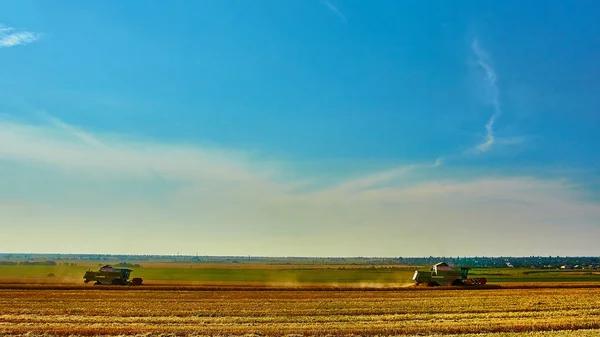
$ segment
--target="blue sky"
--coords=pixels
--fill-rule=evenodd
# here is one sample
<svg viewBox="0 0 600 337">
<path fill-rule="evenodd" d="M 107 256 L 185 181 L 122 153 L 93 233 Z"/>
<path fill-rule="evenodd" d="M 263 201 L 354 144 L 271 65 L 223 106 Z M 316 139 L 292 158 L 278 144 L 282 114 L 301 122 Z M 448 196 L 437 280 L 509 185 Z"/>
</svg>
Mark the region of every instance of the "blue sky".
<svg viewBox="0 0 600 337">
<path fill-rule="evenodd" d="M 595 238 L 600 237 L 599 165 L 600 85 L 600 20 L 600 4 L 593 1 L 484 2 L 303 0 L 277 1 L 112 1 L 96 2 L 19 0 L 0 2 L 0 229 L 0 247 L 7 252 L 197 253 L 211 255 L 409 256 L 428 255 L 599 255 Z M 100 248 L 85 244 L 109 233 L 115 241 Z"/>
</svg>

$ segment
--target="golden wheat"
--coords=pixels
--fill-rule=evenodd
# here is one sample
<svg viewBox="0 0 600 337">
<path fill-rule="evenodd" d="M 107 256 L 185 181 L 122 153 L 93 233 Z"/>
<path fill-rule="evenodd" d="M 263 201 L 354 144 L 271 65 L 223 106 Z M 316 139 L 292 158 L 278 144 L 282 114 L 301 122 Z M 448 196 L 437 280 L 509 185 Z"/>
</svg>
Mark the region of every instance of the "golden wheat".
<svg viewBox="0 0 600 337">
<path fill-rule="evenodd" d="M 134 335 L 138 334 L 163 335 L 243 335 L 248 334 L 282 336 L 293 334 L 312 335 L 444 335 L 462 333 L 496 333 L 489 336 L 600 336 L 600 291 L 599 287 L 464 290 L 382 291 L 347 290 L 342 291 L 216 290 L 207 291 L 154 289 L 141 287 L 133 289 L 123 288 L 119 291 L 91 288 L 54 289 L 32 287 L 30 289 L 0 289 L 0 335 L 12 336 L 21 334 L 55 336 Z"/>
</svg>

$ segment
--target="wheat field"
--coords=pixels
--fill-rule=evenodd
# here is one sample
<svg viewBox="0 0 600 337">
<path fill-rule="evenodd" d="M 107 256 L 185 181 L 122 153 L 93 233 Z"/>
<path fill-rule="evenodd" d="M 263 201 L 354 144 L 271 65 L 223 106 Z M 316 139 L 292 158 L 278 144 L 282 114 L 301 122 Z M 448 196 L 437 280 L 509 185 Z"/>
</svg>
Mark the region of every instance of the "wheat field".
<svg viewBox="0 0 600 337">
<path fill-rule="evenodd" d="M 0 288 L 0 336 L 29 335 L 62 336 L 177 335 L 253 335 L 268 336 L 303 335 L 428 335 L 435 336 L 468 333 L 487 333 L 491 336 L 600 336 L 600 287 L 584 287 L 500 289 L 462 289 L 332 290 L 285 290 L 261 289 L 233 290 L 198 288 L 171 289 L 121 288 L 117 291 L 93 287 L 53 288 L 33 286 Z"/>
</svg>

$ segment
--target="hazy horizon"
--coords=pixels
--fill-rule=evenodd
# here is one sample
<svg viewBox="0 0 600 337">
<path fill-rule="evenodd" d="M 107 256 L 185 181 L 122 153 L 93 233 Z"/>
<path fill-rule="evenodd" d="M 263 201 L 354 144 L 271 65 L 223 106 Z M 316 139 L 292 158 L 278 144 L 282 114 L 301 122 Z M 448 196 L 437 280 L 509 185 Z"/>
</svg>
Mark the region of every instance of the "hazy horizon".
<svg viewBox="0 0 600 337">
<path fill-rule="evenodd" d="M 0 249 L 9 252 L 106 252 L 111 254 L 281 256 L 598 256 L 600 231 L 600 133 L 600 70 L 597 59 L 600 3 L 580 2 L 566 6 L 558 2 L 458 3 L 330 0 L 181 2 L 113 1 L 95 2 L 20 0 L 0 4 Z"/>
<path fill-rule="evenodd" d="M 25 255 L 48 256 L 55 255 L 68 256 L 72 255 L 77 256 L 91 255 L 106 256 L 150 256 L 173 257 L 200 257 L 223 258 L 278 259 L 296 259 L 351 259 L 355 258 L 362 259 L 418 259 L 437 258 L 441 259 L 466 258 L 533 258 L 539 257 L 544 258 L 598 258 L 600 255 L 567 255 L 563 256 L 547 254 L 547 255 L 510 256 L 506 255 L 488 256 L 483 255 L 449 256 L 414 256 L 410 255 L 402 256 L 298 256 L 278 256 L 272 255 L 266 256 L 256 255 L 227 255 L 175 254 L 156 254 L 148 253 L 124 254 L 102 253 L 53 253 L 7 252 L 0 252 L 0 255 Z"/>
</svg>

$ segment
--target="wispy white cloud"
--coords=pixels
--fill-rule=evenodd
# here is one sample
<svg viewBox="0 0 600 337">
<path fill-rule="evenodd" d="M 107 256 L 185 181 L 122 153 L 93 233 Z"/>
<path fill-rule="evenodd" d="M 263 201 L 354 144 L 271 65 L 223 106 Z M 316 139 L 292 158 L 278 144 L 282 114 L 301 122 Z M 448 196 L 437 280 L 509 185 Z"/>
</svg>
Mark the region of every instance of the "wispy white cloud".
<svg viewBox="0 0 600 337">
<path fill-rule="evenodd" d="M 597 246 L 596 239 L 600 234 L 597 220 L 600 216 L 600 204 L 585 199 L 578 187 L 563 179 L 541 179 L 534 176 L 516 176 L 494 177 L 478 175 L 459 178 L 443 165 L 441 157 L 433 163 L 416 163 L 362 175 L 307 191 L 298 190 L 299 182 L 284 178 L 295 166 L 264 164 L 262 159 L 232 150 L 127 138 L 122 135 L 105 135 L 74 127 L 56 118 L 45 125 L 34 125 L 0 119 L 0 227 L 19 223 L 0 237 L 0 246 L 9 251 L 55 251 L 63 243 L 69 250 L 90 252 L 89 238 L 116 229 L 126 239 L 104 242 L 101 248 L 113 253 L 159 253 L 285 255 L 374 255 L 380 256 L 474 254 L 496 255 L 543 254 L 591 254 Z M 576 241 L 563 239 L 574 232 L 586 234 Z M 43 234 L 50 230 L 57 234 L 50 243 Z M 455 245 L 466 238 L 470 238 L 467 245 Z M 300 177 L 310 180 L 316 173 Z M 20 240 L 27 232 L 28 242 Z"/>
<path fill-rule="evenodd" d="M 322 4 L 324 4 L 326 6 L 335 14 L 345 23 L 348 23 L 347 19 L 344 14 L 342 14 L 340 10 L 335 6 L 328 1 L 323 1 Z"/>
<path fill-rule="evenodd" d="M 74 126 L 65 123 L 56 117 L 44 114 L 50 121 L 53 125 L 67 132 L 68 133 L 72 134 L 78 138 L 84 143 L 96 148 L 101 149 L 107 149 L 106 145 L 104 144 L 89 133 L 82 130 Z"/>
<path fill-rule="evenodd" d="M 40 164 L 66 169 L 74 169 L 95 173 L 131 176 L 145 176 L 151 173 L 157 173 L 172 179 L 192 180 L 198 178 L 214 179 L 237 182 L 244 181 L 252 181 L 263 174 L 263 167 L 258 166 L 254 169 L 258 171 L 254 176 L 250 168 L 246 168 L 241 154 L 231 151 L 205 149 L 183 144 L 157 144 L 141 140 L 123 141 L 119 138 L 106 135 L 97 136 L 70 125 L 54 117 L 49 117 L 50 125 L 34 125 L 5 121 L 0 121 L 0 157 Z"/>
<path fill-rule="evenodd" d="M 425 163 L 401 165 L 393 168 L 373 173 L 363 175 L 356 178 L 350 178 L 339 184 L 331 186 L 329 188 L 322 190 L 328 193 L 334 192 L 346 194 L 349 193 L 359 193 L 371 189 L 376 189 L 388 186 L 392 186 L 399 181 L 403 181 L 412 174 L 418 171 L 429 171 L 442 165 L 442 158 L 438 158 L 434 163 Z"/>
<path fill-rule="evenodd" d="M 19 31 L 12 27 L 5 26 L 0 24 L 0 48 L 12 47 L 20 45 L 25 45 L 39 40 L 41 34 L 27 31 Z"/>
<path fill-rule="evenodd" d="M 478 65 L 484 73 L 485 77 L 485 81 L 488 97 L 494 111 L 485 126 L 486 133 L 484 141 L 476 147 L 478 151 L 483 152 L 490 150 L 496 142 L 496 139 L 494 131 L 494 125 L 502 113 L 499 97 L 499 90 L 497 84 L 497 78 L 495 70 L 491 64 L 491 60 L 487 52 L 481 48 L 477 39 L 475 39 L 471 46 L 476 58 L 476 61 Z"/>
</svg>

